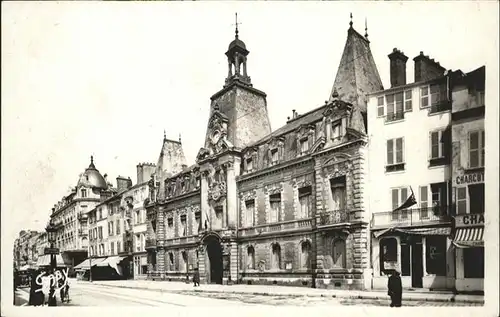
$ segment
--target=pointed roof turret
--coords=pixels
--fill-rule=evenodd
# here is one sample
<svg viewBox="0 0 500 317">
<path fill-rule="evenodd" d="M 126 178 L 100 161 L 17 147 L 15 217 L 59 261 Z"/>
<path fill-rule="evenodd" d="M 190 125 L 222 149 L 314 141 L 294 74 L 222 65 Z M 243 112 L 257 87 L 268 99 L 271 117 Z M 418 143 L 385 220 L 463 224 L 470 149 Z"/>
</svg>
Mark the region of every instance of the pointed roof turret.
<svg viewBox="0 0 500 317">
<path fill-rule="evenodd" d="M 331 101 L 336 90 L 339 99 L 350 103 L 359 108 L 361 112 L 366 113 L 367 94 L 384 89 L 372 54 L 367 36 L 367 26 L 365 25 L 366 36 L 361 35 L 353 28 L 352 13 L 344 49 L 334 82 L 329 99 Z"/>
</svg>

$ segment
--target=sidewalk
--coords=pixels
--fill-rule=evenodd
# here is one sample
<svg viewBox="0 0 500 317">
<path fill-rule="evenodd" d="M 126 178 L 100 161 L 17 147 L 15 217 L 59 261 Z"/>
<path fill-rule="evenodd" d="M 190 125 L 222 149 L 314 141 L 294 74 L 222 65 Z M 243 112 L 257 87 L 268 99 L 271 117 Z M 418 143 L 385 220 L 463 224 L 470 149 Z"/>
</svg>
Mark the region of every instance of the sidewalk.
<svg viewBox="0 0 500 317">
<path fill-rule="evenodd" d="M 120 280 L 118 281 L 93 281 L 92 284 L 113 287 L 140 289 L 170 292 L 174 293 L 190 291 L 195 292 L 220 293 L 245 294 L 269 296 L 299 296 L 322 297 L 328 297 L 352 299 L 358 299 L 385 300 L 389 299 L 385 291 L 367 291 L 320 289 L 285 286 L 259 285 L 248 285 L 240 284 L 232 285 L 202 284 L 198 287 L 193 287 L 192 283 L 188 284 L 180 282 L 157 281 L 143 280 Z M 484 296 L 480 295 L 457 295 L 450 292 L 425 292 L 407 291 L 403 293 L 403 300 L 416 301 L 451 302 L 474 303 L 484 303 Z M 78 283 L 90 283 L 87 281 L 78 281 Z"/>
</svg>

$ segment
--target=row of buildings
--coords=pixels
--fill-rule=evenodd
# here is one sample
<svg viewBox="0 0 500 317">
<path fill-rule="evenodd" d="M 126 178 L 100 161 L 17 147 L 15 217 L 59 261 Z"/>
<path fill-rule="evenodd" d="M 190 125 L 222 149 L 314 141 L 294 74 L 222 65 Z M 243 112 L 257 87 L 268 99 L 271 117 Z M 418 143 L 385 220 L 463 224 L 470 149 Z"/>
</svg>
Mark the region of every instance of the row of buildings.
<svg viewBox="0 0 500 317">
<path fill-rule="evenodd" d="M 328 101 L 304 114 L 293 111 L 285 126 L 271 130 L 265 93 L 253 87 L 247 66 L 249 52 L 237 32 L 226 53 L 228 72 L 223 88 L 211 97 L 205 141 L 192 165 L 186 164 L 181 142 L 164 138 L 157 164 L 137 165 L 137 182 L 134 186 L 129 178 L 118 177 L 116 189 L 97 170 L 92 162 L 82 175 L 75 190 L 54 207 L 51 217 L 61 226 L 58 243 L 68 263 L 79 269 L 94 267 L 111 268 L 116 276 L 165 280 L 182 280 L 198 268 L 202 283 L 231 283 L 297 285 L 311 287 L 355 289 L 386 288 L 388 274 L 396 268 L 402 272 L 403 287 L 482 292 L 484 280 L 484 251 L 482 238 L 484 223 L 484 99 L 485 67 L 469 72 L 448 70 L 421 52 L 414 59 L 414 81 L 407 84 L 407 56 L 396 48 L 389 55 L 391 87 L 384 89 L 370 47 L 370 41 L 354 29 L 351 21 L 337 74 Z"/>
</svg>

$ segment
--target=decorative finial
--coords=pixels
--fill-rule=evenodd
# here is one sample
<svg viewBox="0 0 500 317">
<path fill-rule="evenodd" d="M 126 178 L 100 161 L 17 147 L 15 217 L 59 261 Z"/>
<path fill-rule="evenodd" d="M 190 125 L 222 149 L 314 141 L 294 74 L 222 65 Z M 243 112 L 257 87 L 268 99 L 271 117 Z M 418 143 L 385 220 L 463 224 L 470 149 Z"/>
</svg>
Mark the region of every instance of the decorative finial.
<svg viewBox="0 0 500 317">
<path fill-rule="evenodd" d="M 166 140 L 166 130 L 164 128 L 164 140 Z"/>
<path fill-rule="evenodd" d="M 337 100 L 339 95 L 336 88 L 334 88 L 332 95 L 332 99 Z"/>
<path fill-rule="evenodd" d="M 93 164 L 93 155 L 91 155 L 91 164 Z"/>
<path fill-rule="evenodd" d="M 352 28 L 353 22 L 353 20 L 352 22 L 353 16 L 351 12 L 350 15 L 350 24 L 349 22 L 350 28 Z"/>
<path fill-rule="evenodd" d="M 179 132 L 179 143 L 181 143 L 181 134 Z"/>
<path fill-rule="evenodd" d="M 367 27 L 367 18 L 365 18 L 365 38 L 369 39 L 368 38 Z"/>
<path fill-rule="evenodd" d="M 238 23 L 237 14 L 236 12 L 235 14 L 235 38 L 238 39 L 238 35 L 239 31 L 238 29 L 238 25 L 242 23 Z"/>
</svg>

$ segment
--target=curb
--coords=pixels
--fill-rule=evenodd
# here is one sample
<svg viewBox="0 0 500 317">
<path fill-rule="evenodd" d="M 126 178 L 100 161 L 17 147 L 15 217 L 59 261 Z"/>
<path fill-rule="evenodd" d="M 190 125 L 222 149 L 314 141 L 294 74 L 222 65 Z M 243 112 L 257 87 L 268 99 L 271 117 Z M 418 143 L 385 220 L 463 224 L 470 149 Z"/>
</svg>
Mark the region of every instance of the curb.
<svg viewBox="0 0 500 317">
<path fill-rule="evenodd" d="M 349 295 L 327 294 L 304 294 L 304 295 L 289 293 L 275 294 L 267 292 L 250 292 L 226 290 L 203 290 L 199 289 L 187 290 L 166 290 L 157 288 L 137 287 L 118 285 L 112 285 L 96 283 L 94 282 L 93 284 L 106 287 L 113 287 L 131 289 L 146 290 L 179 294 L 186 292 L 203 293 L 227 293 L 241 295 L 270 296 L 282 296 L 305 297 L 329 297 L 341 299 L 358 299 L 381 300 L 389 300 L 389 296 L 375 295 Z M 484 299 L 456 299 L 456 295 L 451 295 L 450 298 L 414 298 L 410 297 L 405 299 L 403 295 L 403 301 L 414 301 L 437 302 L 448 302 L 473 303 L 477 303 L 484 304 Z"/>
</svg>

